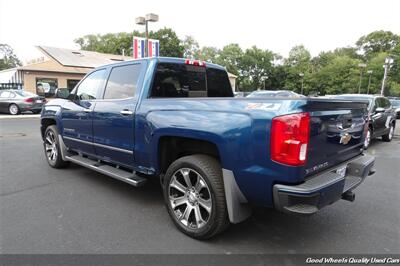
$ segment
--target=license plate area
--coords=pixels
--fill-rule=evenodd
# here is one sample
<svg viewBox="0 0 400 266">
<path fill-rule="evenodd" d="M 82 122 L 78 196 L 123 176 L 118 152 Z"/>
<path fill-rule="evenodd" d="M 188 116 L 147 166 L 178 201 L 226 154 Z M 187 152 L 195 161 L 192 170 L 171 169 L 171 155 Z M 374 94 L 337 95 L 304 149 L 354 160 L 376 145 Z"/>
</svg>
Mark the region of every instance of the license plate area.
<svg viewBox="0 0 400 266">
<path fill-rule="evenodd" d="M 42 100 L 36 100 L 36 103 L 42 103 Z"/>
<path fill-rule="evenodd" d="M 343 165 L 345 166 L 342 166 L 336 170 L 336 173 L 342 177 L 345 177 L 346 176 L 347 166 L 348 165 Z"/>
</svg>

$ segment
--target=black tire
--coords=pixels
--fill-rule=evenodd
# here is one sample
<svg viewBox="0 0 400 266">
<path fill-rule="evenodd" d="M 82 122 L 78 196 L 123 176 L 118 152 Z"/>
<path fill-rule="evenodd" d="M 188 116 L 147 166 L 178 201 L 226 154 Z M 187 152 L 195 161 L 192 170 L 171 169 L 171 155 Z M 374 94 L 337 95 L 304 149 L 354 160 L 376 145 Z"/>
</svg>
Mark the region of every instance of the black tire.
<svg viewBox="0 0 400 266">
<path fill-rule="evenodd" d="M 44 140 L 43 144 L 45 156 L 48 163 L 51 167 L 56 168 L 63 168 L 68 166 L 70 162 L 62 160 L 60 144 L 58 137 L 58 130 L 56 126 L 57 125 L 51 125 L 46 128 L 44 135 Z M 53 147 L 52 143 L 54 143 L 54 147 L 56 151 L 54 158 L 53 156 L 49 157 L 48 147 L 51 146 Z M 54 138 L 50 137 L 53 136 Z"/>
<path fill-rule="evenodd" d="M 17 115 L 21 113 L 19 106 L 16 104 L 13 103 L 9 105 L 8 109 L 10 114 L 13 115 Z"/>
<path fill-rule="evenodd" d="M 229 226 L 229 222 L 222 176 L 222 169 L 219 162 L 213 157 L 205 155 L 193 155 L 180 158 L 170 165 L 165 175 L 163 189 L 165 202 L 168 212 L 177 228 L 188 236 L 198 239 L 207 239 L 225 230 Z M 207 189 L 210 193 L 211 205 L 212 206 L 206 223 L 199 228 L 191 228 L 191 223 L 188 227 L 179 220 L 172 207 L 170 197 L 170 186 L 171 178 L 181 169 L 191 169 L 198 173 L 207 184 Z M 194 211 L 192 215 L 196 215 Z"/>
<path fill-rule="evenodd" d="M 382 140 L 386 142 L 390 142 L 392 139 L 394 134 L 395 126 L 393 122 L 390 126 L 389 131 L 387 134 L 383 135 L 382 136 Z"/>
</svg>

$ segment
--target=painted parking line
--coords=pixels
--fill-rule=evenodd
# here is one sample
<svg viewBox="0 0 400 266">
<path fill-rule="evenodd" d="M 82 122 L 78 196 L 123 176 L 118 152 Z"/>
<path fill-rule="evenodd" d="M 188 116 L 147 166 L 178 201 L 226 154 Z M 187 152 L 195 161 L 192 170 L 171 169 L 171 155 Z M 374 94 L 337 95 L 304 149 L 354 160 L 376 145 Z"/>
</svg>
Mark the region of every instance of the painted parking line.
<svg viewBox="0 0 400 266">
<path fill-rule="evenodd" d="M 17 119 L 34 118 L 40 118 L 40 114 L 24 114 L 20 115 L 0 115 L 0 120 L 3 119 Z"/>
</svg>

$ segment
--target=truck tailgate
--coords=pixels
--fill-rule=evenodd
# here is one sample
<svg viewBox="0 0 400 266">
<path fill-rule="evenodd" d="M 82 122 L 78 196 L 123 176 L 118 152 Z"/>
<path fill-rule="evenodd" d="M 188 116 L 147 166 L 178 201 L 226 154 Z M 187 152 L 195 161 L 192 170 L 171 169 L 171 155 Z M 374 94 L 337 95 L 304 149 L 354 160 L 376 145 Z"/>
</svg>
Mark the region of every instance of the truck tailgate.
<svg viewBox="0 0 400 266">
<path fill-rule="evenodd" d="M 307 162 L 305 168 L 305 176 L 315 174 L 330 167 L 337 165 L 361 153 L 363 148 L 363 143 L 365 135 L 365 124 L 367 120 L 367 103 L 363 102 L 355 102 L 336 100 L 314 99 L 309 99 L 306 105 L 306 109 L 310 114 L 310 139 L 308 147 L 308 151 Z"/>
</svg>

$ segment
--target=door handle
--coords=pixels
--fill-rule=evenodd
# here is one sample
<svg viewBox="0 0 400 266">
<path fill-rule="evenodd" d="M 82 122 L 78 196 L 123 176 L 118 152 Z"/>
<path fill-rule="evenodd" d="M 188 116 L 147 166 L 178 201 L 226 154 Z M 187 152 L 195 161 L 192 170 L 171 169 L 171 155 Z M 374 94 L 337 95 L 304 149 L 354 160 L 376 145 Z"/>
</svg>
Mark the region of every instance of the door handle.
<svg viewBox="0 0 400 266">
<path fill-rule="evenodd" d="M 92 110 L 88 108 L 84 108 L 83 111 L 87 113 L 93 112 L 92 111 Z"/>
<path fill-rule="evenodd" d="M 134 113 L 130 110 L 126 109 L 122 110 L 120 112 L 121 115 L 131 115 Z"/>
</svg>

